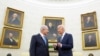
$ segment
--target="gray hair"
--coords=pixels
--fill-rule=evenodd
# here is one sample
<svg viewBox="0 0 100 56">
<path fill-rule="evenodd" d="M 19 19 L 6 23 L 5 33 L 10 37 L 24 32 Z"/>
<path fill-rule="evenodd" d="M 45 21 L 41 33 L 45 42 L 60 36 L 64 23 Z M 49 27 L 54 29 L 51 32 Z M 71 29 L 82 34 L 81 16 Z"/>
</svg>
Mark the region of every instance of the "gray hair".
<svg viewBox="0 0 100 56">
<path fill-rule="evenodd" d="M 40 29 L 40 31 L 45 30 L 43 29 L 47 29 L 49 28 L 45 25 L 42 25 Z"/>
<path fill-rule="evenodd" d="M 58 25 L 57 29 L 58 28 L 63 28 L 65 31 L 65 29 L 64 25 Z"/>
</svg>

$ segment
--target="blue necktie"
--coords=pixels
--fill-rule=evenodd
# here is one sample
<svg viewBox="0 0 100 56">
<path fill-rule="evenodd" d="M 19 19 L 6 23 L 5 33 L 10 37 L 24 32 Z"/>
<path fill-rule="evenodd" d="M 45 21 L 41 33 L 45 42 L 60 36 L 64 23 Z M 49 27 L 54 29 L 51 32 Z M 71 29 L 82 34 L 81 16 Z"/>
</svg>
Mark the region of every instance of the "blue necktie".
<svg viewBox="0 0 100 56">
<path fill-rule="evenodd" d="M 46 37 L 44 35 L 43 39 L 45 43 L 46 44 L 47 44 Z"/>
</svg>

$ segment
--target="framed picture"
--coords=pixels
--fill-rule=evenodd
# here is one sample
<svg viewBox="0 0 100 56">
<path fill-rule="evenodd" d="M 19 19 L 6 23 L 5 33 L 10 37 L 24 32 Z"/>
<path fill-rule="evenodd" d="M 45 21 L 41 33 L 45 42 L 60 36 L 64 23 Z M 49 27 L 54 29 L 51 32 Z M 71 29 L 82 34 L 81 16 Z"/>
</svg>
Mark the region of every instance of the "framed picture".
<svg viewBox="0 0 100 56">
<path fill-rule="evenodd" d="M 3 29 L 1 41 L 1 47 L 10 48 L 20 48 L 21 37 L 22 31 L 21 30 L 12 28 L 4 27 Z"/>
<path fill-rule="evenodd" d="M 99 40 L 98 31 L 94 30 L 93 31 L 83 32 L 82 33 L 82 37 L 83 49 L 88 49 L 86 50 L 91 49 L 98 49 L 99 47 Z"/>
<path fill-rule="evenodd" d="M 50 43 L 51 42 L 57 42 L 57 37 L 59 36 L 57 32 L 57 26 L 63 24 L 64 24 L 64 18 L 62 17 L 50 17 L 44 16 L 43 19 L 43 25 L 47 25 L 49 29 L 49 33 L 48 33 L 47 37 Z"/>
<path fill-rule="evenodd" d="M 97 23 L 96 12 L 92 12 L 90 13 L 82 14 L 81 16 L 81 20 L 82 30 L 97 29 Z"/>
<path fill-rule="evenodd" d="M 24 14 L 24 12 L 11 8 L 7 7 L 6 15 L 4 24 L 8 26 L 17 27 L 22 28 L 23 24 Z"/>
</svg>

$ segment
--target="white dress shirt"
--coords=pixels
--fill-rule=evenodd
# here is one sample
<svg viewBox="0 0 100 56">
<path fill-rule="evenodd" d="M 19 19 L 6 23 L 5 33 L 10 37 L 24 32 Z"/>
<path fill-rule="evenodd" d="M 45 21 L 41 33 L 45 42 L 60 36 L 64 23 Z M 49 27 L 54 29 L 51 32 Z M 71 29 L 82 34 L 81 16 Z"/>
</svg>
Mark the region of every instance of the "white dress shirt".
<svg viewBox="0 0 100 56">
<path fill-rule="evenodd" d="M 41 33 L 40 34 L 46 45 L 46 40 L 45 36 Z"/>
<path fill-rule="evenodd" d="M 63 35 L 62 35 L 60 40 L 62 41 L 64 37 L 65 33 L 64 31 Z"/>
<path fill-rule="evenodd" d="M 65 31 L 61 37 L 60 41 L 62 41 L 64 37 L 65 33 Z M 62 49 L 62 44 L 60 42 L 60 46 Z"/>
</svg>

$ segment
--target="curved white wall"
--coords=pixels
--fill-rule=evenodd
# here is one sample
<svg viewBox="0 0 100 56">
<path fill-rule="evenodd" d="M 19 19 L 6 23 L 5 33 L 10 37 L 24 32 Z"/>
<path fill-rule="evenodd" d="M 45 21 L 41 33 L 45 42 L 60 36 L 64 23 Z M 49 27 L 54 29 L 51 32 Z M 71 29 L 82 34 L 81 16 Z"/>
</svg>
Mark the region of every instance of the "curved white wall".
<svg viewBox="0 0 100 56">
<path fill-rule="evenodd" d="M 13 56 L 21 56 L 19 55 L 23 52 L 27 52 L 29 51 L 29 47 L 31 38 L 32 35 L 38 33 L 39 31 L 39 29 L 42 23 L 42 20 L 43 16 L 50 16 L 63 17 L 65 18 L 65 22 L 66 32 L 69 32 L 73 34 L 74 42 L 74 48 L 73 50 L 77 52 L 77 51 L 80 52 L 81 52 L 85 55 L 83 56 L 87 56 L 89 52 L 90 53 L 93 53 L 94 55 L 95 56 L 100 56 L 100 50 L 94 50 L 86 51 L 82 50 L 82 36 L 81 31 L 82 33 L 81 28 L 81 19 L 80 15 L 88 12 L 96 11 L 97 12 L 98 28 L 99 31 L 100 27 L 100 1 L 95 1 L 95 2 L 93 1 L 89 3 L 82 4 L 76 5 L 67 6 L 67 3 L 66 5 L 61 7 L 62 6 L 48 6 L 50 7 L 46 6 L 37 4 L 32 3 L 34 4 L 29 3 L 31 2 L 16 0 L 0 0 L 0 37 L 2 34 L 2 29 L 4 25 L 4 21 L 6 12 L 6 8 L 9 7 L 17 9 L 25 12 L 23 27 L 22 32 L 23 30 L 22 37 L 21 45 L 20 49 L 14 49 L 0 48 L 0 56 L 6 56 L 7 53 L 11 52 Z"/>
</svg>

